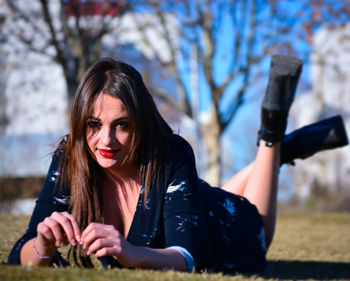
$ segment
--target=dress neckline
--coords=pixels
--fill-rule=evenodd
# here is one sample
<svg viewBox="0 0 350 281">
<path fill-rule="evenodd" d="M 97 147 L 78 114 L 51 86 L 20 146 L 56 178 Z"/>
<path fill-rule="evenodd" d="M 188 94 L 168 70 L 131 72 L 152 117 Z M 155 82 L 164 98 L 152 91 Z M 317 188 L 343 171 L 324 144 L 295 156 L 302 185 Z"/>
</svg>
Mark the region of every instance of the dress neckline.
<svg viewBox="0 0 350 281">
<path fill-rule="evenodd" d="M 137 202 L 135 210 L 131 223 L 128 233 L 127 233 L 125 238 L 129 243 L 132 236 L 136 227 L 136 218 L 139 213 L 139 208 L 142 208 L 143 202 L 144 187 L 142 186 L 141 186 Z"/>
</svg>

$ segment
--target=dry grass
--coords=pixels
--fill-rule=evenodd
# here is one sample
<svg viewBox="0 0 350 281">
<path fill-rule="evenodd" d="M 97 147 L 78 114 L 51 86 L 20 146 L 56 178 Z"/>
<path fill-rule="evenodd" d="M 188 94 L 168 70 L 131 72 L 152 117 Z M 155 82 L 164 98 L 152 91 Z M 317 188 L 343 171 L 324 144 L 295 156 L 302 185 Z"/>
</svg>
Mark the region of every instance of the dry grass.
<svg viewBox="0 0 350 281">
<path fill-rule="evenodd" d="M 220 274 L 191 274 L 172 272 L 164 272 L 145 270 L 120 270 L 116 269 L 110 270 L 101 269 L 87 270 L 72 268 L 65 269 L 49 268 L 38 268 L 0 265 L 0 280 L 75 280 L 79 281 L 98 280 L 121 280 L 125 281 L 136 280 L 185 280 L 189 281 L 202 280 L 222 281 L 227 280 L 310 280 L 350 280 L 350 213 L 320 213 L 318 214 L 287 214 L 279 216 L 275 238 L 268 255 L 268 264 L 265 271 L 254 274 L 238 274 L 234 276 L 224 276 Z M 7 256 L 13 244 L 25 229 L 29 218 L 24 216 L 12 216 L 0 215 L 0 263 L 6 262 Z"/>
</svg>

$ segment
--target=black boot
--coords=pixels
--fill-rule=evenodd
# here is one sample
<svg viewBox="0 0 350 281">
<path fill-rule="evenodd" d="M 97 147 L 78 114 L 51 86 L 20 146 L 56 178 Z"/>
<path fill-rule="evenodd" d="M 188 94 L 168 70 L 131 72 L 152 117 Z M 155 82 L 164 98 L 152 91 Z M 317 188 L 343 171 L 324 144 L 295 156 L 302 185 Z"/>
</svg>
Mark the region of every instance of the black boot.
<svg viewBox="0 0 350 281">
<path fill-rule="evenodd" d="M 320 151 L 341 147 L 348 144 L 348 139 L 342 117 L 337 115 L 303 127 L 285 136 L 281 144 L 281 165 L 285 163 L 294 164 L 293 160 L 298 159 L 305 159 Z"/>
<path fill-rule="evenodd" d="M 261 127 L 258 134 L 258 146 L 261 139 L 266 141 L 266 145 L 271 147 L 273 143 L 282 141 L 286 129 L 288 113 L 294 98 L 296 88 L 302 68 L 302 61 L 289 55 L 286 56 L 276 55 L 272 57 L 267 89 L 262 103 L 261 118 Z"/>
</svg>

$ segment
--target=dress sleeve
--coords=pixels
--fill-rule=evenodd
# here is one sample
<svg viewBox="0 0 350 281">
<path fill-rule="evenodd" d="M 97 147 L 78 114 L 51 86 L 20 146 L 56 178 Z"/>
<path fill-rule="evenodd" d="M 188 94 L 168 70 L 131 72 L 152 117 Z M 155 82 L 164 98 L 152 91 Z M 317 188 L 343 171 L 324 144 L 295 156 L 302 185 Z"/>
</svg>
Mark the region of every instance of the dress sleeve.
<svg viewBox="0 0 350 281">
<path fill-rule="evenodd" d="M 43 188 L 37 201 L 33 212 L 31 217 L 30 222 L 25 233 L 16 243 L 10 253 L 8 259 L 8 264 L 20 264 L 20 253 L 23 246 L 26 242 L 33 238 L 37 236 L 37 225 L 41 222 L 47 217 L 51 215 L 55 211 L 61 212 L 63 211 L 68 211 L 69 197 L 67 194 L 61 193 L 56 184 L 59 180 L 60 174 L 58 170 L 58 165 L 62 151 L 57 149 L 53 156 L 44 184 Z M 53 263 L 61 266 L 65 265 L 66 262 L 62 259 L 58 252 L 54 255 Z"/>
<path fill-rule="evenodd" d="M 197 270 L 203 267 L 201 265 L 203 253 L 205 229 L 204 218 L 202 208 L 201 198 L 198 185 L 198 178 L 196 170 L 194 155 L 191 146 L 183 139 L 179 136 L 176 136 L 171 149 L 172 149 L 169 165 L 169 170 L 167 182 L 167 186 L 164 203 L 164 221 L 165 241 L 166 247 L 178 246 L 187 250 L 193 258 Z"/>
</svg>

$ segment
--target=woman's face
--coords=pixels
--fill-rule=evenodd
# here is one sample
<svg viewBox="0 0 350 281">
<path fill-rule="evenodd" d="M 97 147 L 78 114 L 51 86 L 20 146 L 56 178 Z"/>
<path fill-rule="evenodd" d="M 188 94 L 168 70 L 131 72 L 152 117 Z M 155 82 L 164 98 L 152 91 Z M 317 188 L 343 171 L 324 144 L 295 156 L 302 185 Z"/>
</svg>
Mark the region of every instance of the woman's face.
<svg viewBox="0 0 350 281">
<path fill-rule="evenodd" d="M 108 169 L 116 169 L 120 168 L 130 149 L 132 135 L 133 131 L 131 121 L 129 118 L 128 113 L 121 100 L 110 95 L 101 93 L 97 99 L 94 107 L 92 116 L 89 116 L 87 123 L 87 128 L 86 137 L 88 146 L 91 154 L 101 167 Z"/>
</svg>

